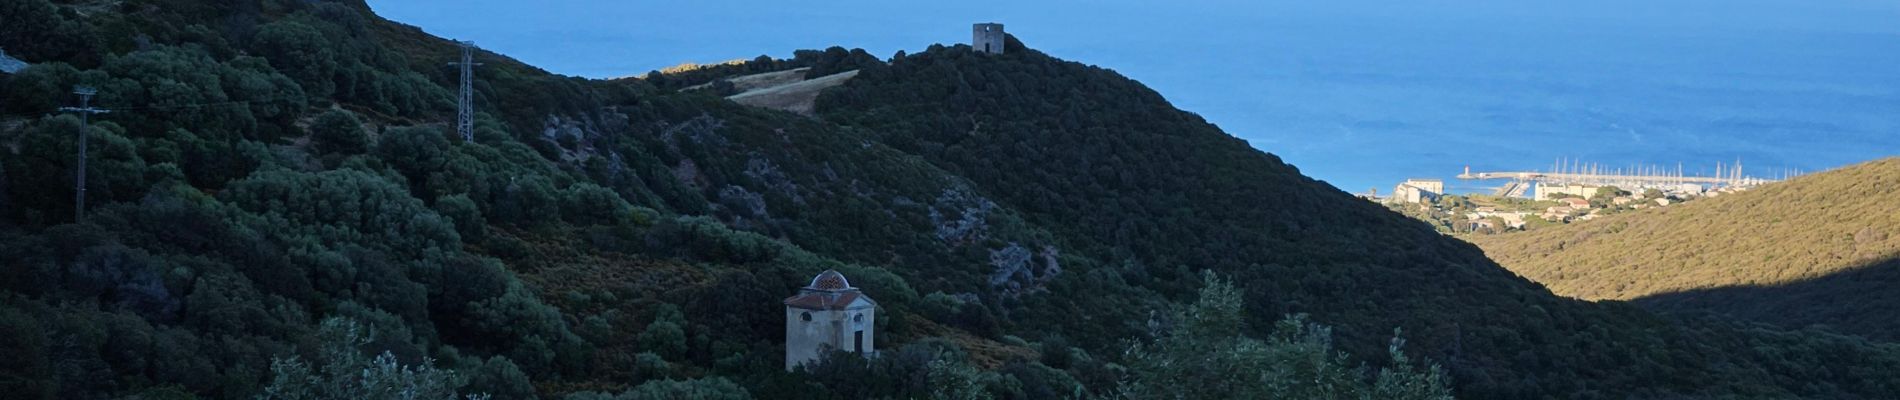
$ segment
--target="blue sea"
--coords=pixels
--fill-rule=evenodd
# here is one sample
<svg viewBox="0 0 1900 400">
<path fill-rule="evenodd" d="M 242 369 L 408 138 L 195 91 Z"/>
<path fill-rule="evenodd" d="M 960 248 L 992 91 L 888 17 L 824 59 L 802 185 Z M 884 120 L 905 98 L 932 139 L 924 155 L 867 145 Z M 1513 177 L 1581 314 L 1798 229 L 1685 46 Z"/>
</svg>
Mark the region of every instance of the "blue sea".
<svg viewBox="0 0 1900 400">
<path fill-rule="evenodd" d="M 1389 187 L 1407 177 L 1449 178 L 1466 166 L 1478 171 L 1547 169 L 1559 158 L 1600 164 L 1603 169 L 1647 165 L 1710 175 L 1718 163 L 1742 163 L 1744 174 L 1773 177 L 1795 170 L 1816 171 L 1900 153 L 1900 36 L 1867 34 L 1647 35 L 1545 35 L 1526 37 L 1434 32 L 1386 38 L 1382 44 L 1344 40 L 1323 47 L 1300 45 L 1300 56 L 1263 56 L 1264 66 L 1223 71 L 1234 77 L 1226 90 L 1267 95 L 1218 99 L 1181 99 L 1178 106 L 1199 112 L 1263 150 L 1277 153 L 1309 174 L 1349 191 Z M 1469 191 L 1488 183 L 1447 181 Z"/>
<path fill-rule="evenodd" d="M 371 5 L 386 16 L 447 37 L 464 39 L 559 73 L 593 77 L 626 76 L 685 62 L 713 62 L 767 55 L 788 58 L 793 50 L 842 46 L 883 55 L 969 41 L 969 23 L 996 21 L 1027 44 L 1055 56 L 1110 68 L 1153 87 L 1176 104 L 1345 191 L 1387 190 L 1405 178 L 1446 178 L 1454 191 L 1475 191 L 1501 182 L 1459 182 L 1448 179 L 1468 165 L 1475 171 L 1548 169 L 1559 158 L 1598 163 L 1606 168 L 1652 165 L 1711 175 L 1717 163 L 1742 162 L 1748 175 L 1772 178 L 1792 170 L 1818 171 L 1900 153 L 1900 0 L 1592 0 L 1256 1 L 1186 0 L 1164 4 L 1137 0 L 927 2 L 856 0 L 813 3 L 716 0 L 697 2 L 629 2 L 399 1 L 373 0 Z"/>
<path fill-rule="evenodd" d="M 1816 172 L 1900 153 L 1900 33 L 1805 26 L 1753 26 L 1551 22 L 1532 19 L 1465 24 L 1388 19 L 1390 23 L 1286 20 L 1258 27 L 1241 37 L 1207 34 L 1219 40 L 1190 43 L 1162 39 L 1136 42 L 1147 58 L 1171 61 L 1167 66 L 1127 68 L 1124 72 L 1155 87 L 1180 107 L 1200 114 L 1260 149 L 1277 154 L 1310 175 L 1349 192 L 1387 191 L 1406 178 L 1445 178 L 1451 192 L 1487 191 L 1503 181 L 1459 181 L 1452 178 L 1468 166 L 1474 171 L 1550 170 L 1559 159 L 1598 165 L 1602 170 L 1656 167 L 1704 175 L 1716 174 L 1717 165 L 1741 164 L 1746 175 L 1773 179 L 1795 171 Z M 1900 27 L 1900 11 L 1883 14 L 1894 27 Z"/>
</svg>

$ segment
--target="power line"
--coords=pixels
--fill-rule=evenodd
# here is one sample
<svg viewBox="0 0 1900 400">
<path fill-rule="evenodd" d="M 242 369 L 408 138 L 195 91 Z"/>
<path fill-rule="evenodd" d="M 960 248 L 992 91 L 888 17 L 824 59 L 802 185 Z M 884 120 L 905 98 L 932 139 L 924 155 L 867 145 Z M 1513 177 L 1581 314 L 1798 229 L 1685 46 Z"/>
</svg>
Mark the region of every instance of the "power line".
<svg viewBox="0 0 1900 400">
<path fill-rule="evenodd" d="M 277 97 L 261 99 L 246 100 L 187 104 L 163 106 L 152 106 L 130 107 L 113 108 L 110 110 L 121 111 L 148 110 L 167 110 L 193 108 L 205 108 L 222 106 L 243 105 L 249 105 L 257 103 L 262 103 L 282 101 L 286 101 L 299 96 L 295 95 L 283 95 Z"/>
<path fill-rule="evenodd" d="M 60 107 L 55 111 L 76 113 L 81 116 L 82 124 L 79 134 L 75 180 L 75 222 L 82 222 L 85 214 L 86 194 L 88 187 L 87 181 L 89 136 L 90 126 L 89 120 L 91 115 L 109 113 L 115 111 L 179 109 L 188 108 L 203 108 L 236 105 L 247 105 L 255 103 L 288 100 L 292 96 L 281 96 L 276 98 L 161 106 L 132 107 L 112 109 L 92 107 L 89 100 L 99 92 L 95 87 L 80 85 L 74 87 L 73 93 L 80 96 L 81 103 L 79 107 Z"/>
<path fill-rule="evenodd" d="M 247 106 L 252 104 L 285 101 L 301 96 L 295 95 L 283 95 L 277 97 L 261 99 L 204 103 L 185 104 L 161 106 L 117 107 L 106 107 L 97 109 L 108 112 L 113 111 L 125 112 L 132 111 L 189 109 L 196 108 L 209 108 L 227 106 Z M 43 113 L 11 113 L 0 115 L 6 117 L 36 117 L 43 116 Z M 71 111 L 68 107 L 63 107 L 53 111 L 58 112 Z"/>
<path fill-rule="evenodd" d="M 83 222 L 85 206 L 85 196 L 87 188 L 86 178 L 87 172 L 87 159 L 89 124 L 89 115 L 109 113 L 109 110 L 95 108 L 90 106 L 90 98 L 98 93 L 95 87 L 83 86 L 75 86 L 73 93 L 81 97 L 81 107 L 62 107 L 58 110 L 65 112 L 75 112 L 80 114 L 82 119 L 82 126 L 79 133 L 79 138 L 75 198 L 75 223 Z"/>
</svg>

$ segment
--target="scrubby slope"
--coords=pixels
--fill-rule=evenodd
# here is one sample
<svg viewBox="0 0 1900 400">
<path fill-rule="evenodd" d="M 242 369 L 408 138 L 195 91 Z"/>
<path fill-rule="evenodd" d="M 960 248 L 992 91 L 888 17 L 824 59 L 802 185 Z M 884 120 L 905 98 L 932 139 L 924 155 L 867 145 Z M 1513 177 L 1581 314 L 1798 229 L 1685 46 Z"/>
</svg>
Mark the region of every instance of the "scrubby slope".
<svg viewBox="0 0 1900 400">
<path fill-rule="evenodd" d="M 829 121 L 876 132 L 885 143 L 923 157 L 974 182 L 1002 205 L 1020 210 L 1030 223 L 1049 227 L 1063 244 L 1120 263 L 1118 275 L 1132 285 L 1181 294 L 1201 267 L 1232 275 L 1244 290 L 1254 326 L 1263 328 L 1283 313 L 1311 313 L 1315 319 L 1343 327 L 1342 342 L 1358 354 L 1371 354 L 1384 343 L 1381 332 L 1403 327 L 1412 346 L 1450 364 L 1460 393 L 1481 398 L 1573 398 L 1720 394 L 1854 396 L 1871 395 L 1891 384 L 1846 377 L 1858 374 L 1837 369 L 1835 378 L 1794 378 L 1811 374 L 1784 361 L 1779 352 L 1740 343 L 1790 339 L 1706 321 L 1687 323 L 1665 320 L 1620 304 L 1592 304 L 1556 296 L 1486 259 L 1476 247 L 1434 233 L 1430 228 L 1303 176 L 1273 156 L 1252 148 L 1192 114 L 1175 109 L 1162 96 L 1111 71 L 1056 59 L 1013 43 L 1008 56 L 973 53 L 966 47 L 940 48 L 894 60 L 887 69 L 867 69 L 843 87 L 820 98 L 819 111 Z M 1863 345 L 1847 338 L 1809 337 L 1831 354 L 1850 355 Z M 1114 297 L 1085 297 L 1079 310 L 1114 310 L 1122 307 Z M 1010 311 L 1065 321 L 1027 302 Z M 1822 379 L 1833 383 L 1809 385 L 1762 384 Z M 1891 360 L 1883 348 L 1875 359 Z"/>
<path fill-rule="evenodd" d="M 1900 259 L 1845 269 L 1827 276 L 1772 285 L 1754 286 L 1733 286 L 1655 294 L 1632 300 L 1638 304 L 1652 309 L 1685 312 L 1707 312 L 1777 325 L 1791 329 L 1818 326 L 1837 332 L 1849 333 L 1887 342 L 1900 341 L 1900 319 L 1892 318 L 1896 309 L 1900 309 L 1900 284 Z"/>
<path fill-rule="evenodd" d="M 0 109 L 8 120 L 0 138 L 0 331 L 6 332 L 0 387 L 21 398 L 103 398 L 133 395 L 251 398 L 290 374 L 272 369 L 274 361 L 296 357 L 322 366 L 348 360 L 329 350 L 338 338 L 325 320 L 347 320 L 377 339 L 359 347 L 368 356 L 387 350 L 403 365 L 432 365 L 464 374 L 467 390 L 510 398 L 681 384 L 824 397 L 857 393 L 908 397 L 928 388 L 895 371 L 882 378 L 839 381 L 782 371 L 780 300 L 822 269 L 842 270 L 887 308 L 880 346 L 914 369 L 945 356 L 955 366 L 962 355 L 904 346 L 927 334 L 957 337 L 981 359 L 1036 352 L 1003 340 L 999 317 L 986 313 L 991 241 L 1040 248 L 1048 236 L 970 192 L 962 179 L 849 131 L 799 116 L 742 106 L 716 97 L 660 90 L 641 80 L 595 81 L 556 76 L 494 54 L 479 53 L 475 142 L 463 142 L 441 123 L 452 119 L 454 77 L 440 65 L 458 52 L 454 43 L 376 17 L 360 2 L 242 1 L 214 7 L 188 1 L 129 1 L 103 5 L 29 1 L 6 3 L 0 26 L 53 26 L 56 37 L 0 36 L 0 45 L 37 63 L 16 75 L 0 75 Z M 54 113 L 80 84 L 100 87 L 93 104 L 115 112 L 92 119 L 89 219 L 73 224 L 70 188 L 79 119 Z M 939 293 L 923 319 L 919 293 L 906 283 L 971 299 Z M 901 277 L 882 267 L 913 264 Z"/>
<path fill-rule="evenodd" d="M 1893 200 L 1900 196 L 1900 158 L 1889 158 L 1801 177 L 1736 194 L 1519 234 L 1472 237 L 1489 255 L 1508 268 L 1545 284 L 1558 294 L 1588 299 L 1670 298 L 1646 303 L 1673 309 L 1702 309 L 1737 313 L 1768 321 L 1793 324 L 1822 323 L 1870 328 L 1849 330 L 1890 339 L 1891 333 L 1867 322 L 1889 319 L 1894 304 L 1878 300 L 1879 284 L 1895 283 L 1891 262 L 1900 257 L 1900 215 Z"/>
<path fill-rule="evenodd" d="M 1732 286 L 1769 286 L 1816 278 L 1900 256 L 1900 213 L 1895 212 L 1894 198 L 1900 197 L 1900 158 L 1890 158 L 1796 178 L 1745 192 L 1700 201 L 1521 234 L 1473 238 L 1495 259 L 1560 294 L 1589 299 L 1630 299 L 1656 294 Z"/>
<path fill-rule="evenodd" d="M 1469 247 L 1318 183 L 1178 109 L 1132 80 L 1013 46 L 1012 56 L 984 58 L 964 48 L 938 48 L 888 65 L 859 51 L 835 49 L 634 80 L 596 81 L 557 76 L 492 53 L 480 53 L 475 141 L 463 142 L 441 122 L 452 120 L 456 44 L 374 16 L 362 2 L 129 0 L 109 3 L 24 0 L 0 5 L 0 26 L 50 34 L 0 36 L 0 45 L 38 64 L 0 81 L 0 142 L 0 334 L 0 391 L 23 398 L 254 397 L 268 388 L 299 391 L 306 380 L 355 382 L 368 356 L 388 352 L 392 364 L 456 371 L 463 379 L 424 379 L 433 386 L 521 399 L 625 391 L 629 397 L 673 395 L 797 398 L 905 398 L 930 396 L 952 383 L 1007 399 L 1113 394 L 1126 379 L 1129 339 L 1151 342 L 1182 324 L 1170 311 L 1206 287 L 1195 271 L 1214 268 L 1241 286 L 1256 335 L 1290 311 L 1337 326 L 1340 346 L 1379 366 L 1393 328 L 1404 328 L 1412 350 L 1451 368 L 1460 394 L 1478 398 L 1719 396 L 1873 398 L 1896 390 L 1894 349 L 1828 334 L 1743 330 L 1713 322 L 1682 323 L 1635 309 L 1559 298 L 1500 269 Z M 839 269 L 881 303 L 879 358 L 839 357 L 800 372 L 782 371 L 780 299 L 822 269 Z M 817 76 L 858 69 L 861 75 L 819 99 L 821 120 L 670 90 L 728 76 L 802 67 Z M 91 217 L 74 224 L 68 198 L 78 119 L 52 115 L 75 83 L 100 87 L 95 104 L 116 111 L 92 120 Z M 1211 332 L 1240 331 L 1239 320 L 1217 318 Z"/>
</svg>

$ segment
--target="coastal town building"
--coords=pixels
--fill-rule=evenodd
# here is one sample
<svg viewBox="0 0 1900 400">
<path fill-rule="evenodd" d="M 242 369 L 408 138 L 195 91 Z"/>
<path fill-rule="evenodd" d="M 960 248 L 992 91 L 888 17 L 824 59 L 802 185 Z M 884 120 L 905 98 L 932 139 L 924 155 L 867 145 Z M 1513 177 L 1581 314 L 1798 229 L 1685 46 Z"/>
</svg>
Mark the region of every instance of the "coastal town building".
<svg viewBox="0 0 1900 400">
<path fill-rule="evenodd" d="M 1412 204 L 1433 202 L 1444 193 L 1444 184 L 1442 180 L 1436 179 L 1408 179 L 1395 187 L 1390 201 L 1399 203 Z"/>
<path fill-rule="evenodd" d="M 1545 184 L 1539 183 L 1535 189 L 1535 199 L 1544 200 L 1567 196 L 1573 196 L 1586 198 L 1594 196 L 1599 188 L 1599 186 L 1580 185 L 1567 185 Z"/>
</svg>

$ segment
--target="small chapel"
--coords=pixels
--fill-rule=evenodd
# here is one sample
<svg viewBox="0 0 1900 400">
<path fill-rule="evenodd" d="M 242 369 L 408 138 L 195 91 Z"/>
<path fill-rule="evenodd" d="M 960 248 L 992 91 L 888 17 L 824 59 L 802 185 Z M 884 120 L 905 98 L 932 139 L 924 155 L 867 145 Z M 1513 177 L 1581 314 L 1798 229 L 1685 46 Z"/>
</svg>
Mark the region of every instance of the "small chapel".
<svg viewBox="0 0 1900 400">
<path fill-rule="evenodd" d="M 813 278 L 799 293 L 784 300 L 786 323 L 786 369 L 790 371 L 799 365 L 815 361 L 828 351 L 840 350 L 866 356 L 875 355 L 874 338 L 875 314 L 877 303 L 850 284 L 842 274 L 834 270 L 826 270 Z"/>
</svg>

